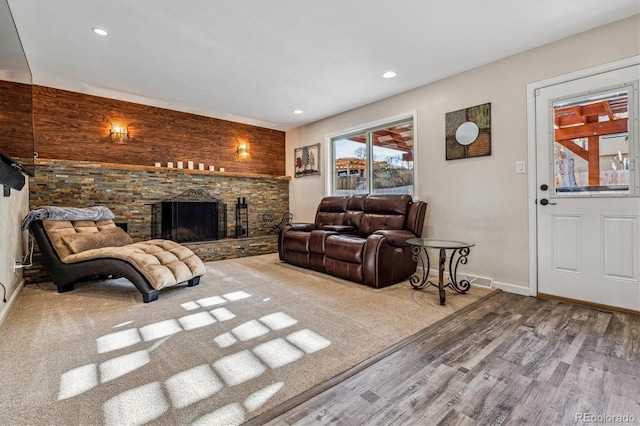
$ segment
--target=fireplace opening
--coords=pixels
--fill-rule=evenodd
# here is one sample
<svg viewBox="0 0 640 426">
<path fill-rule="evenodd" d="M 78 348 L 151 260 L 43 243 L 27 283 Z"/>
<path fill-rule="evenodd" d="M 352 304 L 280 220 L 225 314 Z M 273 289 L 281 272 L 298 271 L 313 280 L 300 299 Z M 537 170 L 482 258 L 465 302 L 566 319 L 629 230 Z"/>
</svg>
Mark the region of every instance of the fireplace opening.
<svg viewBox="0 0 640 426">
<path fill-rule="evenodd" d="M 190 242 L 222 239 L 227 237 L 227 209 L 226 204 L 212 196 L 205 191 L 200 190 L 188 190 L 177 196 L 151 205 L 152 217 L 151 238 L 169 239 L 178 242 Z"/>
</svg>

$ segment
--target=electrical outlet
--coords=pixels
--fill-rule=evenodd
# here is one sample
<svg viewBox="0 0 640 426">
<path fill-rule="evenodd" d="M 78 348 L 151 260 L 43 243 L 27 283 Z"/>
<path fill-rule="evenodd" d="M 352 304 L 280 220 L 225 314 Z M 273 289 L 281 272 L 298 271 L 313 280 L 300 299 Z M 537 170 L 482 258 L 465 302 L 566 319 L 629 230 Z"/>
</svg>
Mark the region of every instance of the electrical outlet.
<svg viewBox="0 0 640 426">
<path fill-rule="evenodd" d="M 517 174 L 521 174 L 525 173 L 525 161 L 516 161 L 516 172 Z"/>
</svg>

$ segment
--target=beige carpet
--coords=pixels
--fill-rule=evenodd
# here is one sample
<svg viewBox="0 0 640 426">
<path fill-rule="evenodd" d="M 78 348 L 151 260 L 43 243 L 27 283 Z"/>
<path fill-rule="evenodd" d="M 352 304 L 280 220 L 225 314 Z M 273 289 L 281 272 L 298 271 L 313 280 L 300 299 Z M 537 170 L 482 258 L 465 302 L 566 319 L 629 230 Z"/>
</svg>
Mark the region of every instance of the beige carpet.
<svg viewBox="0 0 640 426">
<path fill-rule="evenodd" d="M 491 292 L 476 286 L 465 296 L 447 290 L 447 306 L 439 306 L 436 288 L 415 292 L 407 281 L 378 290 L 281 263 L 275 254 L 207 263 L 207 273 L 196 288 L 181 286 L 161 291 L 159 300 L 145 305 L 136 289 L 124 279 L 78 285 L 76 290 L 62 294 L 27 285 L 0 330 L 0 357 L 4 362 L 0 377 L 0 409 L 3 424 L 20 425 L 120 425 L 149 423 L 162 425 L 239 424 L 342 372 Z"/>
</svg>

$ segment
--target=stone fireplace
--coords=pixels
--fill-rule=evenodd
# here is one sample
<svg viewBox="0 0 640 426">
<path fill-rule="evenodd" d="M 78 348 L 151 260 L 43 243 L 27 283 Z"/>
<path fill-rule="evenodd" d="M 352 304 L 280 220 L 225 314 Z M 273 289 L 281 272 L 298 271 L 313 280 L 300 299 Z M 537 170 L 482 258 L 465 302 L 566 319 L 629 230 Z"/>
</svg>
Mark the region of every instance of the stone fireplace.
<svg viewBox="0 0 640 426">
<path fill-rule="evenodd" d="M 189 242 L 206 241 L 223 239 L 227 237 L 227 205 L 201 189 L 188 190 L 174 197 L 151 205 L 151 238 L 168 239 L 178 242 Z"/>
<path fill-rule="evenodd" d="M 210 197 L 227 206 L 226 214 L 218 205 L 218 233 L 223 232 L 227 236 L 217 240 L 187 241 L 182 243 L 193 251 L 204 261 L 210 261 L 277 252 L 277 234 L 263 223 L 262 218 L 265 213 L 277 217 L 289 209 L 288 189 L 290 177 L 181 169 L 171 169 L 148 166 L 139 166 L 37 158 L 37 175 L 29 180 L 30 208 L 49 205 L 79 207 L 108 206 L 117 217 L 114 221 L 126 227 L 135 242 L 151 239 L 153 233 L 151 206 L 176 194 L 188 193 L 194 188 L 201 188 Z M 244 218 L 243 228 L 250 229 L 250 235 L 235 238 L 236 225 L 234 208 L 238 197 L 245 197 L 251 205 L 251 210 Z M 29 283 L 50 281 L 37 247 L 34 253 L 34 266 L 25 270 L 25 281 Z"/>
</svg>

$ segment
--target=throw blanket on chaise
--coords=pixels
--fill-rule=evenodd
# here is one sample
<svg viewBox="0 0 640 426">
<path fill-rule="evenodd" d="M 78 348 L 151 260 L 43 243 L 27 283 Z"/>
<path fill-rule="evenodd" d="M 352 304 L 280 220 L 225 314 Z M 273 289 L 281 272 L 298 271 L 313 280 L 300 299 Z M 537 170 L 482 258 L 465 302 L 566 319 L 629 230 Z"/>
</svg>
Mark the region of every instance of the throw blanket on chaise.
<svg viewBox="0 0 640 426">
<path fill-rule="evenodd" d="M 53 220 L 66 220 L 70 221 L 87 220 L 96 221 L 114 219 L 115 216 L 108 207 L 98 206 L 84 208 L 62 207 L 44 206 L 31 210 L 23 220 L 21 228 L 23 231 L 29 229 L 29 226 L 33 221 L 46 219 Z"/>
</svg>

